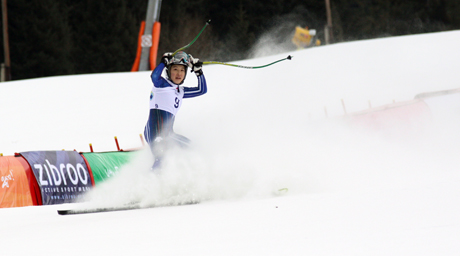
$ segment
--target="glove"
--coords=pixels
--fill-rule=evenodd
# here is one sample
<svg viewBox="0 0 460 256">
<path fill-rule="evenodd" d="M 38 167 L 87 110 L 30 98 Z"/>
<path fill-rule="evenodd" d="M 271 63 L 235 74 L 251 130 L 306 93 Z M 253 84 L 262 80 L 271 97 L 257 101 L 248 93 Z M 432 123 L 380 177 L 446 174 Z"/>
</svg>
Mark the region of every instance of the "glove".
<svg viewBox="0 0 460 256">
<path fill-rule="evenodd" d="M 189 56 L 189 67 L 191 68 L 191 72 L 196 72 L 194 73 L 198 76 L 203 74 L 202 67 L 203 62 L 200 62 L 198 58 L 193 58 L 190 54 Z"/>
<path fill-rule="evenodd" d="M 162 56 L 161 61 L 162 62 L 166 65 L 164 66 L 168 66 L 171 62 L 172 57 L 173 57 L 171 52 L 168 52 L 166 53 Z"/>
</svg>

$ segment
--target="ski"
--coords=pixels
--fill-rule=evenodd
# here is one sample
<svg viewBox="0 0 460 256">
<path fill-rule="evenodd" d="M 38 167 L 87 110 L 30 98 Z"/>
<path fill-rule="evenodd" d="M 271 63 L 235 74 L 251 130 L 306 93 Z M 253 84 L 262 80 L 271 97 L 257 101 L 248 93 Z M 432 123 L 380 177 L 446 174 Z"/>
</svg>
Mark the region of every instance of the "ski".
<svg viewBox="0 0 460 256">
<path fill-rule="evenodd" d="M 57 210 L 58 214 L 61 215 L 72 215 L 81 214 L 98 213 L 107 212 L 122 211 L 138 209 L 145 208 L 152 208 L 150 207 L 140 207 L 140 205 L 127 205 L 129 206 L 113 207 L 102 207 L 98 208 L 80 209 L 75 209 Z"/>
<path fill-rule="evenodd" d="M 171 206 L 190 205 L 199 203 L 199 201 L 189 201 L 191 202 L 179 203 L 181 204 L 161 205 L 152 205 L 142 206 L 136 203 L 135 203 L 128 205 L 117 207 L 104 207 L 81 209 L 69 209 L 57 210 L 58 215 L 76 215 L 81 214 L 100 213 L 107 212 L 124 211 L 140 209 L 146 209 L 158 207 Z"/>
</svg>

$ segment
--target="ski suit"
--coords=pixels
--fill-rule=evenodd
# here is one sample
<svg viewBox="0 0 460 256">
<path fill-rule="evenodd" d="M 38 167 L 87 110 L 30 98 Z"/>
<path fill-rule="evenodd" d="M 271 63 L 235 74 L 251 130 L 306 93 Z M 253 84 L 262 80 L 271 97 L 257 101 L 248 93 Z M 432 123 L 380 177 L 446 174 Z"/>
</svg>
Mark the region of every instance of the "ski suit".
<svg viewBox="0 0 460 256">
<path fill-rule="evenodd" d="M 200 96 L 207 92 L 207 86 L 205 78 L 203 74 L 197 76 L 198 80 L 198 87 L 186 87 L 175 84 L 170 80 L 163 77 L 162 75 L 165 65 L 162 61 L 154 70 L 151 75 L 153 86 L 150 97 L 150 111 L 148 121 L 144 130 L 145 139 L 149 144 L 151 149 L 153 148 L 155 140 L 158 136 L 172 140 L 182 146 L 187 146 L 190 142 L 188 138 L 174 133 L 173 127 L 175 116 L 180 108 L 182 103 L 182 98 L 190 98 Z"/>
</svg>

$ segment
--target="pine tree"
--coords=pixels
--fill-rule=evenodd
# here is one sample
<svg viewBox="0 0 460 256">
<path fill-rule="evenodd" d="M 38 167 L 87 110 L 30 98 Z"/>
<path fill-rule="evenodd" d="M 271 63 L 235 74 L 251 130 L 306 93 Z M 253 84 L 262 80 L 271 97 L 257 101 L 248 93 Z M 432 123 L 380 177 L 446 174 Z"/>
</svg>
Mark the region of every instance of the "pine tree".
<svg viewBox="0 0 460 256">
<path fill-rule="evenodd" d="M 446 0 L 446 3 L 445 8 L 447 21 L 448 21 L 450 25 L 449 29 L 460 29 L 460 2 L 457 0 Z"/>
<path fill-rule="evenodd" d="M 139 22 L 127 7 L 127 0 L 88 0 L 79 2 L 72 7 L 72 28 L 74 32 L 74 37 L 75 47 L 73 53 L 77 73 L 94 73 L 124 71 L 129 71 L 135 58 L 139 25 Z"/>
<path fill-rule="evenodd" d="M 20 79 L 55 75 L 126 71 L 130 70 L 136 54 L 138 34 L 141 20 L 145 20 L 147 0 L 45 0 L 39 1 L 16 0 L 8 2 L 11 67 L 13 79 Z M 248 51 L 262 34 L 277 32 L 279 37 L 290 37 L 290 31 L 295 25 L 308 26 L 317 30 L 317 34 L 321 35 L 326 22 L 324 1 L 304 0 L 250 0 L 246 1 L 224 0 L 171 0 L 163 1 L 160 16 L 162 27 L 160 38 L 159 55 L 168 51 L 173 51 L 189 43 L 199 31 L 207 19 L 212 19 L 212 23 L 187 52 L 203 60 L 213 60 L 228 61 L 246 58 Z M 340 41 L 460 29 L 460 1 L 453 0 L 331 0 L 335 41 Z"/>
<path fill-rule="evenodd" d="M 73 47 L 71 39 L 71 32 L 66 15 L 68 10 L 56 0 L 29 1 L 25 0 L 8 1 L 11 61 L 12 65 L 11 70 L 13 79 L 23 79 L 28 78 L 70 74 L 74 72 L 74 67 L 71 60 L 70 49 Z"/>
</svg>

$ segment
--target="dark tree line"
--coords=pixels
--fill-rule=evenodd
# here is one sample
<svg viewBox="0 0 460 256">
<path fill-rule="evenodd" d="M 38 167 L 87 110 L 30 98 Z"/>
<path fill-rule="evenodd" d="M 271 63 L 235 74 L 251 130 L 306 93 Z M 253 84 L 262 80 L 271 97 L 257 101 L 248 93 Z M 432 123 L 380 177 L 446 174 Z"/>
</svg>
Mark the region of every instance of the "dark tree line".
<svg viewBox="0 0 460 256">
<path fill-rule="evenodd" d="M 8 22 L 12 77 L 14 80 L 58 75 L 129 71 L 135 59 L 140 22 L 145 19 L 148 0 L 8 0 Z M 162 25 L 159 52 L 173 51 L 191 41 L 209 18 L 213 21 L 189 52 L 202 59 L 228 61 L 248 57 L 248 52 L 260 36 L 266 33 L 272 33 L 274 37 L 289 40 L 293 33 L 295 25 L 306 26 L 317 29 L 319 37 L 323 41 L 324 29 L 326 18 L 325 2 L 321 0 L 245 0 L 192 0 L 163 0 L 160 19 Z M 334 39 L 337 42 L 391 36 L 460 29 L 460 1 L 456 0 L 331 0 Z M 3 60 L 3 39 L 1 56 Z"/>
</svg>

